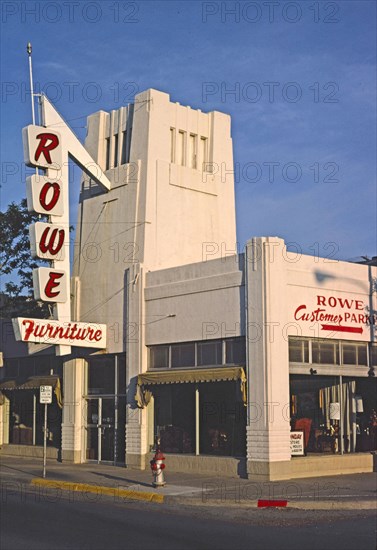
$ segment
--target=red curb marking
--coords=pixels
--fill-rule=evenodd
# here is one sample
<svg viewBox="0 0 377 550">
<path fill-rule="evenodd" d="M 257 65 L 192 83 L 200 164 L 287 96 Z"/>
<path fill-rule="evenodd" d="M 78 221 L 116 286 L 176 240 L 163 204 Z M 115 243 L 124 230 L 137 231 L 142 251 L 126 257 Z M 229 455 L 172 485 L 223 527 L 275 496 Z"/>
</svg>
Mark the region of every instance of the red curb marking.
<svg viewBox="0 0 377 550">
<path fill-rule="evenodd" d="M 286 500 L 258 500 L 258 507 L 286 507 L 288 501 Z"/>
</svg>

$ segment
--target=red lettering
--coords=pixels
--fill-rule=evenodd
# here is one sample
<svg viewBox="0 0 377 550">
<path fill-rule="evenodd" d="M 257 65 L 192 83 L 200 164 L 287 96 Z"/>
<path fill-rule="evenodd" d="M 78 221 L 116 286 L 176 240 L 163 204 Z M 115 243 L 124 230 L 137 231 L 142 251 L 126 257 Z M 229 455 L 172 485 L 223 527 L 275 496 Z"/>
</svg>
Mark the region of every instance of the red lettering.
<svg viewBox="0 0 377 550">
<path fill-rule="evenodd" d="M 40 204 L 45 210 L 49 211 L 53 209 L 57 203 L 59 199 L 61 190 L 60 185 L 56 182 L 50 183 L 52 182 L 46 182 L 43 186 L 40 192 L 39 199 Z M 53 193 L 49 201 L 47 199 L 47 194 L 51 188 Z"/>
<path fill-rule="evenodd" d="M 317 296 L 317 303 L 318 307 L 320 305 L 326 305 L 325 300 L 326 302 L 326 298 L 322 296 Z"/>
<path fill-rule="evenodd" d="M 94 335 L 94 340 L 98 342 L 101 340 L 102 336 L 102 332 L 101 330 L 97 330 Z"/>
<path fill-rule="evenodd" d="M 52 164 L 50 152 L 58 147 L 59 143 L 59 139 L 55 134 L 49 133 L 41 133 L 35 137 L 40 140 L 40 142 L 36 150 L 35 155 L 35 161 L 37 162 L 41 154 L 43 154 L 47 163 Z"/>
<path fill-rule="evenodd" d="M 77 330 L 77 324 L 75 323 L 72 328 L 70 335 L 70 339 L 72 339 L 76 337 L 75 334 Z"/>
<path fill-rule="evenodd" d="M 43 253 L 49 252 L 52 255 L 56 255 L 61 249 L 64 243 L 65 233 L 64 229 L 57 230 L 57 228 L 53 229 L 51 227 L 45 227 L 47 228 L 43 231 L 39 245 L 40 251 Z M 49 232 L 52 229 L 52 232 L 50 236 L 48 244 L 46 243 Z M 59 232 L 59 235 L 57 244 L 54 249 L 56 237 Z"/>
<path fill-rule="evenodd" d="M 25 326 L 26 326 L 25 337 L 24 336 L 25 341 L 28 341 L 29 337 L 32 335 L 34 327 L 34 321 L 30 320 L 25 320 L 21 323 Z"/>
<path fill-rule="evenodd" d="M 59 295 L 61 291 L 53 291 L 53 289 L 59 286 L 61 282 L 57 282 L 62 276 L 63 278 L 63 273 L 50 272 L 49 275 L 49 279 L 45 287 L 45 293 L 48 298 L 53 298 Z"/>
<path fill-rule="evenodd" d="M 339 303 L 342 308 L 346 307 L 350 310 L 353 304 L 353 300 L 352 299 L 349 303 L 348 299 L 344 299 L 344 301 L 342 298 L 338 298 Z"/>
<path fill-rule="evenodd" d="M 302 309 L 306 310 L 306 305 L 300 305 L 296 310 L 294 316 L 295 320 L 299 320 L 308 321 L 309 319 L 309 315 L 304 313 L 300 316 L 298 316 L 298 315 Z"/>
<path fill-rule="evenodd" d="M 358 310 L 363 310 L 364 305 L 363 302 L 363 301 L 356 300 L 358 301 L 355 301 L 355 308 Z"/>
<path fill-rule="evenodd" d="M 34 332 L 34 337 L 39 338 L 43 338 L 46 334 L 48 327 L 48 325 L 46 326 L 37 325 Z"/>
</svg>

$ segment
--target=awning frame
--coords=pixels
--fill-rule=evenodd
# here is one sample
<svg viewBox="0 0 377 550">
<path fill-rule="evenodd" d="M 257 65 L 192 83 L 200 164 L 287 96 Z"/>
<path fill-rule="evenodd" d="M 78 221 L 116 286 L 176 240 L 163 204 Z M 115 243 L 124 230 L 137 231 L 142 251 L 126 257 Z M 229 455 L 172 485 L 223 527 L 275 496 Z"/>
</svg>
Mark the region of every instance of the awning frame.
<svg viewBox="0 0 377 550">
<path fill-rule="evenodd" d="M 16 378 L 0 382 L 0 392 L 8 391 L 25 390 L 39 390 L 40 386 L 46 385 L 50 385 L 54 388 L 54 392 L 56 396 L 59 408 L 63 408 L 63 402 L 60 379 L 58 375 L 50 375 L 40 376 L 36 375 L 22 380 Z"/>
<path fill-rule="evenodd" d="M 142 374 L 138 375 L 135 400 L 139 408 L 143 408 L 148 405 L 152 396 L 152 392 L 150 386 L 166 384 L 185 383 L 199 383 L 229 381 L 239 381 L 242 398 L 245 405 L 247 401 L 246 392 L 246 376 L 243 366 L 233 366 L 231 367 L 193 368 L 184 368 L 153 371 L 148 371 Z"/>
</svg>

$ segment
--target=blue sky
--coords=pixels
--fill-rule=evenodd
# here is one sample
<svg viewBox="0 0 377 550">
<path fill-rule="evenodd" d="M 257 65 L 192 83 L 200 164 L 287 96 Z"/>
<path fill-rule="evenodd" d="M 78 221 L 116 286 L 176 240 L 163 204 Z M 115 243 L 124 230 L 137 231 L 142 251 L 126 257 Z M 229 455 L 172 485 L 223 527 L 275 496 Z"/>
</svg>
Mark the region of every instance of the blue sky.
<svg viewBox="0 0 377 550">
<path fill-rule="evenodd" d="M 68 0 L 64 2 L 2 2 L 1 72 L 2 76 L 1 127 L 2 209 L 11 201 L 18 201 L 26 194 L 21 129 L 31 122 L 26 43 L 30 40 L 33 46 L 34 79 L 81 138 L 85 136 L 85 116 L 95 111 L 116 109 L 132 101 L 135 94 L 151 87 L 170 93 L 171 99 L 204 111 L 219 110 L 231 114 L 236 178 L 237 231 L 240 251 L 249 237 L 260 235 L 278 235 L 303 252 L 343 259 L 376 255 L 376 5 L 375 1 L 299 2 L 191 2 L 182 1 L 92 2 Z M 71 187 L 72 202 L 77 203 L 79 180 L 78 173 Z"/>
</svg>

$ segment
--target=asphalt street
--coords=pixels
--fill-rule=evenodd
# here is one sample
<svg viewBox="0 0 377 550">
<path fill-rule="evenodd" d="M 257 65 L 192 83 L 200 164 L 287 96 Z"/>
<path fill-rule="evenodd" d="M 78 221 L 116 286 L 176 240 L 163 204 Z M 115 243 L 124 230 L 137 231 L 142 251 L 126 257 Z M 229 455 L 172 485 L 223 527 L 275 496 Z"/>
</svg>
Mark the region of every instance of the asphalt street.
<svg viewBox="0 0 377 550">
<path fill-rule="evenodd" d="M 147 504 L 89 494 L 81 495 L 45 490 L 41 493 L 37 488 L 29 487 L 20 491 L 15 488 L 2 494 L 0 544 L 1 550 L 71 550 L 75 549 L 108 550 L 118 549 L 169 550 L 191 549 L 204 550 L 239 549 L 314 550 L 376 550 L 376 519 L 373 511 L 349 510 L 337 511 L 281 509 L 241 509 Z"/>
</svg>

